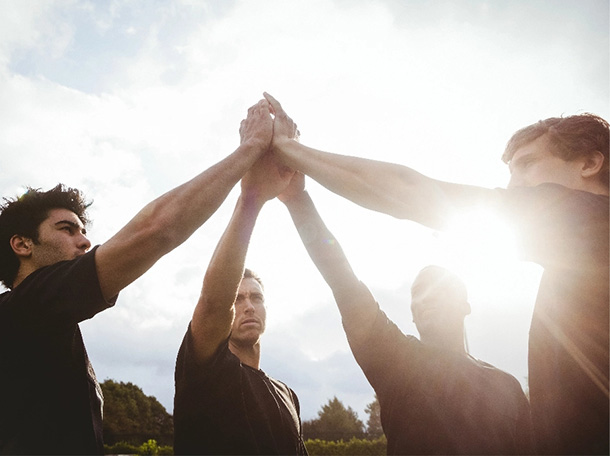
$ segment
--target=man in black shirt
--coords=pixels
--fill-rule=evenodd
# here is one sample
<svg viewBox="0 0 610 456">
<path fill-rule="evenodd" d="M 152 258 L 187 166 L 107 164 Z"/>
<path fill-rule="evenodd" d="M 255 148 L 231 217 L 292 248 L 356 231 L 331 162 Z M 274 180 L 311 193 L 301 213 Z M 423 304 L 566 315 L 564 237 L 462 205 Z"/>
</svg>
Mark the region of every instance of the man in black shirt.
<svg viewBox="0 0 610 456">
<path fill-rule="evenodd" d="M 216 248 L 205 275 L 200 297 L 178 355 L 175 374 L 174 425 L 175 430 L 174 447 L 175 454 L 195 454 L 284 455 L 307 454 L 303 443 L 298 401 L 294 392 L 284 384 L 266 375 L 260 368 L 260 339 L 265 329 L 266 311 L 262 281 L 244 266 L 248 246 L 257 217 L 265 202 L 277 196 L 289 183 L 293 172 L 277 164 L 270 153 L 261 158 L 242 180 L 241 191 L 232 217 Z M 296 129 L 292 123 L 287 125 L 288 134 L 294 136 Z"/>
<path fill-rule="evenodd" d="M 508 143 L 503 159 L 510 166 L 511 178 L 507 189 L 489 189 L 435 180 L 402 165 L 324 152 L 307 147 L 280 134 L 274 134 L 272 149 L 284 164 L 308 175 L 327 188 L 364 207 L 404 219 L 408 219 L 435 229 L 444 229 L 455 212 L 479 205 L 491 207 L 505 214 L 518 229 L 524 259 L 540 264 L 544 270 L 533 314 L 529 344 L 529 384 L 532 418 L 539 451 L 548 454 L 609 454 L 609 217 L 608 184 L 609 125 L 605 120 L 590 113 L 562 118 L 549 118 L 519 130 Z M 276 122 L 287 117 L 279 103 L 268 94 Z"/>
<path fill-rule="evenodd" d="M 529 404 L 517 380 L 510 375 L 469 355 L 465 348 L 464 317 L 470 313 L 465 284 L 454 274 L 437 266 L 428 266 L 419 273 L 412 286 L 411 311 L 421 339 L 406 335 L 382 312 L 370 291 L 354 274 L 338 242 L 324 224 L 304 187 L 303 175 L 297 172 L 291 186 L 280 197 L 287 207 L 309 254 L 333 292 L 353 354 L 379 398 L 382 426 L 388 441 L 387 454 L 405 455 L 410 454 L 531 454 L 533 450 L 532 432 Z"/>
<path fill-rule="evenodd" d="M 0 296 L 0 454 L 103 454 L 102 429 L 102 394 L 85 350 L 78 323 L 113 305 L 120 290 L 142 275 L 160 258 L 183 242 L 214 213 L 234 185 L 268 148 L 272 133 L 272 125 L 267 102 L 262 100 L 250 109 L 240 128 L 242 141 L 236 151 L 198 176 L 148 204 L 124 227 L 108 241 L 89 251 L 91 244 L 86 236 L 86 204 L 78 190 L 58 186 L 47 192 L 32 189 L 18 199 L 5 201 L 0 214 L 0 279 L 9 290 Z"/>
</svg>

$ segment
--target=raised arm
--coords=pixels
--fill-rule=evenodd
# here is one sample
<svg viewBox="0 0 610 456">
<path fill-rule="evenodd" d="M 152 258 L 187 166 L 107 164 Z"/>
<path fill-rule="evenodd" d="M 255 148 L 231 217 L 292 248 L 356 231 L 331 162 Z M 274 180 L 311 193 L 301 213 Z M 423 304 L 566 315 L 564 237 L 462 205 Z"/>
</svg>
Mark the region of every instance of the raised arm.
<svg viewBox="0 0 610 456">
<path fill-rule="evenodd" d="M 443 229 L 454 210 L 477 204 L 489 194 L 490 190 L 478 187 L 456 184 L 432 179 L 410 168 L 401 165 L 320 151 L 303 145 L 282 135 L 274 134 L 272 145 L 274 151 L 286 165 L 309 176 L 330 190 L 364 207 L 402 219 L 408 219 L 436 229 Z M 265 92 L 265 97 L 270 103 L 277 120 L 287 117 L 279 102 Z"/>
<path fill-rule="evenodd" d="M 242 277 L 249 243 L 257 217 L 265 202 L 279 194 L 289 183 L 293 172 L 280 165 L 270 153 L 264 155 L 242 179 L 242 191 L 231 219 L 215 250 L 205 275 L 201 294 L 193 315 L 191 326 L 195 350 L 200 361 L 205 361 L 211 357 L 221 343 L 229 336 L 235 312 L 234 304 Z"/>
<path fill-rule="evenodd" d="M 302 173 L 296 172 L 289 186 L 279 197 L 288 209 L 306 250 L 332 291 L 341 314 L 344 328 L 351 342 L 361 343 L 370 335 L 370 329 L 374 321 L 378 306 L 373 296 L 368 289 L 355 275 L 339 243 L 328 229 L 318 213 L 310 196 L 304 189 L 304 177 Z"/>
<path fill-rule="evenodd" d="M 240 126 L 241 144 L 234 152 L 191 180 L 156 199 L 143 208 L 131 221 L 109 240 L 98 248 L 96 255 L 96 265 L 102 292 L 106 299 L 113 297 L 122 289 L 146 272 L 158 259 L 182 243 L 214 213 L 234 186 L 245 173 L 269 147 L 272 135 L 272 120 L 270 116 L 268 103 L 262 100 L 249 109 L 247 117 Z"/>
</svg>

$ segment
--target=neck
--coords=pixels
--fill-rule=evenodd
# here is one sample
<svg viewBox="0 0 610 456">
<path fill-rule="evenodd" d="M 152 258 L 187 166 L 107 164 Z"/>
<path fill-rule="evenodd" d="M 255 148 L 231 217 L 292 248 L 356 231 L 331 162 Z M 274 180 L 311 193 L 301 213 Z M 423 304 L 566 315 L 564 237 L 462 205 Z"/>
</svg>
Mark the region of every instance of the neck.
<svg viewBox="0 0 610 456">
<path fill-rule="evenodd" d="M 32 268 L 22 264 L 19 268 L 19 269 L 15 278 L 12 285 L 12 289 L 16 288 L 24 279 L 37 269 L 33 268 Z"/>
<path fill-rule="evenodd" d="M 456 330 L 452 332 L 444 332 L 440 334 L 427 335 L 421 334 L 421 343 L 445 350 L 466 354 L 467 352 L 465 348 L 464 333 L 463 329 L 459 330 Z"/>
<path fill-rule="evenodd" d="M 258 340 L 256 343 L 249 345 L 240 344 L 235 342 L 236 341 L 229 340 L 229 348 L 232 353 L 239 358 L 242 363 L 247 365 L 255 369 L 259 369 L 260 363 L 260 343 Z"/>
<path fill-rule="evenodd" d="M 585 180 L 580 188 L 576 188 L 577 190 L 581 190 L 600 195 L 609 196 L 609 186 L 604 184 L 598 180 L 590 181 L 592 180 Z"/>
</svg>

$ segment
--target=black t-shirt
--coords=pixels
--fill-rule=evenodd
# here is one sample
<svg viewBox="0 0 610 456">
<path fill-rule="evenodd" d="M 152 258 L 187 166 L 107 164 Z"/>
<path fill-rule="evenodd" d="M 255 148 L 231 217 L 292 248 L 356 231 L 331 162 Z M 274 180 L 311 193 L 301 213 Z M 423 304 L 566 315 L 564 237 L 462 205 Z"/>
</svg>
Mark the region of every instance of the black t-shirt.
<svg viewBox="0 0 610 456">
<path fill-rule="evenodd" d="M 14 289 L 0 295 L 0 454 L 103 454 L 102 429 L 102 393 L 86 353 L 78 323 L 113 305 L 103 299 L 95 267 L 95 249 L 73 261 L 64 261 L 35 271 Z"/>
<path fill-rule="evenodd" d="M 211 360 L 201 365 L 193 358 L 192 337 L 190 325 L 178 354 L 175 376 L 176 388 L 174 403 L 174 425 L 175 429 L 174 450 L 176 454 L 295 455 L 307 454 L 302 439 L 297 395 L 283 383 L 268 376 L 262 371 L 243 364 L 228 348 L 228 340 L 221 345 Z"/>
<path fill-rule="evenodd" d="M 488 364 L 464 354 L 427 346 L 414 337 L 406 335 L 379 309 L 368 339 L 359 345 L 350 341 L 351 348 L 358 363 L 376 392 L 380 402 L 382 426 L 388 441 L 387 453 L 399 455 L 414 454 L 533 454 L 531 421 L 528 402 L 517 380 L 510 375 Z"/>
<path fill-rule="evenodd" d="M 532 319 L 529 344 L 529 385 L 532 416 L 540 452 L 547 454 L 609 454 L 609 306 L 609 200 L 607 196 L 572 190 L 555 184 L 544 184 L 537 187 L 496 190 L 502 211 L 517 225 L 525 259 L 539 263 L 544 269 Z"/>
</svg>

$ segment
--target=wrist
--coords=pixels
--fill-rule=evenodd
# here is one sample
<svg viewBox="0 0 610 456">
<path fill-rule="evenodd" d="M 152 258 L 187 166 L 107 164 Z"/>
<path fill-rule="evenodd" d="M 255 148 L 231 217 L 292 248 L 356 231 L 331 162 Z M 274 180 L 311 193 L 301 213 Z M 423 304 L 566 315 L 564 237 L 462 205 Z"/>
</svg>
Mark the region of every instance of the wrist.
<svg viewBox="0 0 610 456">
<path fill-rule="evenodd" d="M 274 152 L 283 153 L 290 149 L 291 143 L 296 142 L 295 140 L 284 136 L 278 136 L 273 138 L 272 142 L 271 147 Z"/>
<path fill-rule="evenodd" d="M 302 204 L 307 199 L 308 194 L 306 190 L 303 190 L 294 194 L 287 198 L 285 197 L 281 200 L 287 207 L 289 210 L 298 206 Z"/>
<path fill-rule="evenodd" d="M 242 188 L 241 193 L 239 198 L 242 205 L 246 206 L 253 210 L 260 211 L 264 205 L 269 199 L 256 188 L 248 188 L 246 189 Z"/>
<path fill-rule="evenodd" d="M 262 156 L 270 147 L 270 143 L 265 141 L 260 140 L 255 138 L 249 138 L 241 143 L 239 147 L 241 149 L 248 154 L 254 155 L 258 157 Z"/>
</svg>

